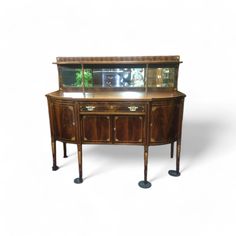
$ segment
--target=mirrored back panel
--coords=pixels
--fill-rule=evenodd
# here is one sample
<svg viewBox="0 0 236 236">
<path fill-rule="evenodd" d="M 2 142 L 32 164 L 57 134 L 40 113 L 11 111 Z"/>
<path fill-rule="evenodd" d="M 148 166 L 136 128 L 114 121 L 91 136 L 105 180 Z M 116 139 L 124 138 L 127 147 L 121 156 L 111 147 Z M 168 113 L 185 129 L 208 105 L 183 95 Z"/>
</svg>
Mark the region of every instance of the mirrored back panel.
<svg viewBox="0 0 236 236">
<path fill-rule="evenodd" d="M 147 73 L 148 83 L 148 87 L 169 88 L 174 88 L 176 85 L 176 68 L 171 68 L 167 67 L 169 68 L 149 68 Z"/>
<path fill-rule="evenodd" d="M 84 81 L 85 88 L 92 88 L 90 87 L 99 88 L 115 88 L 128 87 L 126 88 L 133 87 L 145 87 L 145 79 L 146 71 L 143 65 L 135 65 L 116 66 L 112 65 L 100 66 L 85 65 L 83 69 L 81 65 L 76 66 L 72 65 L 64 65 L 59 67 L 59 71 L 61 83 L 63 87 L 82 87 Z"/>
</svg>

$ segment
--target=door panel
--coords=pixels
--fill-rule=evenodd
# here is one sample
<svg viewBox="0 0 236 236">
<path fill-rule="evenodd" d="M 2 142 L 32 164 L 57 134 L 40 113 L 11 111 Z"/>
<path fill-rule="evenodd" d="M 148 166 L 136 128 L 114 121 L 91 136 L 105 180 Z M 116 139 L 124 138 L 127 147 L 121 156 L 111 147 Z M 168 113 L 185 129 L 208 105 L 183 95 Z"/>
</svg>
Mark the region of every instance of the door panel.
<svg viewBox="0 0 236 236">
<path fill-rule="evenodd" d="M 143 143 L 144 131 L 144 120 L 143 116 L 115 116 L 114 119 L 114 142 L 117 143 Z"/>
<path fill-rule="evenodd" d="M 165 143 L 170 142 L 176 140 L 178 133 L 179 107 L 178 102 L 176 102 L 170 101 L 172 102 L 168 102 L 157 104 L 153 104 L 151 109 L 151 113 L 150 134 L 150 142 L 153 143 Z"/>
<path fill-rule="evenodd" d="M 82 116 L 82 141 L 85 143 L 107 143 L 111 142 L 111 120 L 109 116 L 96 116 L 90 115 L 92 116 Z"/>
<path fill-rule="evenodd" d="M 74 107 L 73 104 L 54 103 L 55 126 L 55 131 L 57 139 L 59 139 L 71 141 L 75 141 L 76 139 L 75 117 Z"/>
</svg>

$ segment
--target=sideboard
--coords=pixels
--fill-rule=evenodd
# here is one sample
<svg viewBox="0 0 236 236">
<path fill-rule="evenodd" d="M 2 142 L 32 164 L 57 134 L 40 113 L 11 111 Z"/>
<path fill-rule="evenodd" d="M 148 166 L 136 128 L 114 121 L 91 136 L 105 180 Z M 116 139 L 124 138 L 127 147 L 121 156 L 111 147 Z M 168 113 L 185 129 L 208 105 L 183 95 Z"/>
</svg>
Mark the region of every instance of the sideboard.
<svg viewBox="0 0 236 236">
<path fill-rule="evenodd" d="M 149 146 L 155 145 L 170 144 L 170 157 L 173 158 L 174 154 L 174 145 L 176 142 L 176 168 L 167 172 L 173 176 L 180 176 L 180 162 L 181 140 L 184 100 L 186 95 L 177 90 L 179 65 L 181 62 L 179 56 L 149 56 L 147 57 L 58 57 L 55 63 L 58 67 L 59 83 L 59 90 L 48 94 L 47 95 L 50 122 L 51 140 L 53 163 L 52 170 L 55 171 L 60 167 L 57 166 L 56 147 L 56 141 L 63 142 L 64 157 L 67 157 L 66 143 L 72 143 L 77 145 L 78 159 L 79 177 L 73 181 L 78 184 L 83 182 L 82 153 L 82 146 L 85 144 L 107 144 L 120 145 L 124 144 L 135 145 L 140 145 L 144 147 L 144 179 L 138 183 L 141 188 L 147 188 L 151 187 L 151 183 L 147 180 L 148 160 L 148 152 Z"/>
</svg>

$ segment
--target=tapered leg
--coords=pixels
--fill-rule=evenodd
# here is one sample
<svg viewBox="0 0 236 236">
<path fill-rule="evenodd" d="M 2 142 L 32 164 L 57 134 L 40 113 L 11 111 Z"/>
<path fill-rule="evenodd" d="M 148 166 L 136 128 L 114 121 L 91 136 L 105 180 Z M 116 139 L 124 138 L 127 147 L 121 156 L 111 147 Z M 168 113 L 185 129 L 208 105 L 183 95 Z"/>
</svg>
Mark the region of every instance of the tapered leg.
<svg viewBox="0 0 236 236">
<path fill-rule="evenodd" d="M 66 144 L 67 143 L 63 142 L 63 148 L 64 154 L 64 158 L 65 158 L 69 157 L 67 155 L 67 149 Z"/>
<path fill-rule="evenodd" d="M 58 165 L 57 167 L 56 152 L 56 142 L 57 141 L 53 140 L 51 142 L 52 151 L 53 159 L 53 163 L 52 170 L 55 171 L 59 169 Z"/>
<path fill-rule="evenodd" d="M 79 184 L 83 182 L 82 171 L 82 145 L 80 144 L 77 145 L 78 153 L 78 159 L 79 173 L 79 177 L 75 179 L 74 178 L 74 183 Z"/>
<path fill-rule="evenodd" d="M 176 170 L 169 170 L 169 175 L 176 177 L 180 176 L 179 167 L 180 163 L 180 159 L 181 145 L 181 140 L 179 140 L 181 139 L 177 140 L 177 143 L 176 150 L 177 148 L 176 153 Z"/>
<path fill-rule="evenodd" d="M 148 159 L 148 146 L 144 146 L 144 180 L 139 182 L 140 183 L 138 183 L 141 188 L 149 188 L 151 187 L 151 183 L 148 181 L 147 180 L 147 175 Z"/>
<path fill-rule="evenodd" d="M 174 152 L 174 142 L 172 142 L 171 145 L 171 153 L 170 157 L 173 158 Z"/>
</svg>

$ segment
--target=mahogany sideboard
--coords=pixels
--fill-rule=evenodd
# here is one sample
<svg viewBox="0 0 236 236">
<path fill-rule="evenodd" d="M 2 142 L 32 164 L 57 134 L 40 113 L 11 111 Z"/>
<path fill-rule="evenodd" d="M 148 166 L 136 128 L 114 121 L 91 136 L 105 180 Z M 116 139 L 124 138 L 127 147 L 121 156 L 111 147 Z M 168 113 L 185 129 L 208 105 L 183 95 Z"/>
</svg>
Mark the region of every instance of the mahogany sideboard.
<svg viewBox="0 0 236 236">
<path fill-rule="evenodd" d="M 169 170 L 169 174 L 173 176 L 180 176 L 180 161 L 181 139 L 184 99 L 186 95 L 177 90 L 178 73 L 179 65 L 181 62 L 179 56 L 150 56 L 148 57 L 58 57 L 55 63 L 58 67 L 59 81 L 59 90 L 46 95 L 48 102 L 51 136 L 51 141 L 53 160 L 53 165 L 52 170 L 56 171 L 59 167 L 57 166 L 56 149 L 56 141 L 62 141 L 64 150 L 64 157 L 67 157 L 66 143 L 72 143 L 77 145 L 78 155 L 79 177 L 74 180 L 75 183 L 83 183 L 82 164 L 82 146 L 85 144 L 121 144 L 142 145 L 144 148 L 144 180 L 139 182 L 139 186 L 143 188 L 149 188 L 152 184 L 147 180 L 148 158 L 148 147 L 154 145 L 170 144 L 170 157 L 172 158 L 174 154 L 174 144 L 176 141 L 176 166 L 175 170 Z"/>
</svg>

